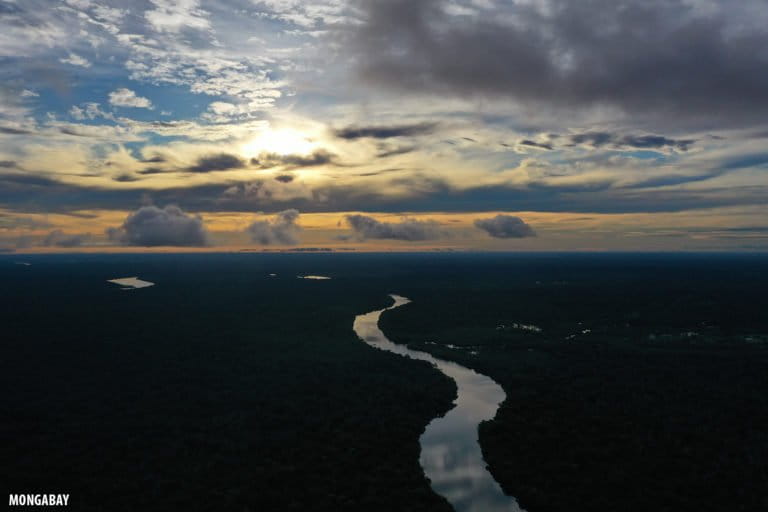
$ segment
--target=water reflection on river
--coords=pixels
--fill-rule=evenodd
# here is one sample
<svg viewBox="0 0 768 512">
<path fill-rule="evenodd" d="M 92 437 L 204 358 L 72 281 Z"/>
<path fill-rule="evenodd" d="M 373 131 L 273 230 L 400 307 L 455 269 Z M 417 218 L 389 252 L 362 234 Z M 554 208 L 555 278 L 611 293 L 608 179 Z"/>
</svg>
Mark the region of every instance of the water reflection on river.
<svg viewBox="0 0 768 512">
<path fill-rule="evenodd" d="M 395 295 L 391 295 L 395 302 L 388 308 L 357 316 L 353 328 L 357 335 L 368 344 L 379 349 L 432 363 L 441 371 L 456 381 L 458 393 L 454 408 L 445 415 L 430 422 L 420 439 L 421 451 L 420 462 L 426 476 L 430 479 L 433 490 L 447 499 L 457 512 L 516 512 L 522 510 L 513 497 L 506 496 L 486 468 L 478 441 L 478 426 L 480 422 L 493 418 L 499 405 L 506 397 L 501 387 L 492 379 L 455 363 L 439 359 L 425 352 L 415 351 L 394 343 L 387 339 L 378 327 L 378 321 L 382 312 L 409 303 L 409 299 Z"/>
</svg>

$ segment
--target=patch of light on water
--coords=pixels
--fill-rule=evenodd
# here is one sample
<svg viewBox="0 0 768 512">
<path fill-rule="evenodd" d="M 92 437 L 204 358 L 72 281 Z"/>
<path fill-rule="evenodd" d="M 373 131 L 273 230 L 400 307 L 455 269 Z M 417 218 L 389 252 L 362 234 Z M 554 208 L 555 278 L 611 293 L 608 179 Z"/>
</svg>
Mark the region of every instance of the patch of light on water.
<svg viewBox="0 0 768 512">
<path fill-rule="evenodd" d="M 296 277 L 300 279 L 319 280 L 329 280 L 332 278 L 331 277 L 319 275 L 299 275 Z"/>
<path fill-rule="evenodd" d="M 478 425 L 495 417 L 498 407 L 505 400 L 506 395 L 500 385 L 488 377 L 453 362 L 438 358 L 426 352 L 411 349 L 404 345 L 398 345 L 389 340 L 378 326 L 380 315 L 385 311 L 407 304 L 410 300 L 396 295 L 391 295 L 395 303 L 388 308 L 359 315 L 354 320 L 353 329 L 360 339 L 376 348 L 414 359 L 428 362 L 456 383 L 457 393 L 453 408 L 444 415 L 433 419 L 427 426 L 419 440 L 421 451 L 419 462 L 434 491 L 447 499 L 456 512 L 523 512 L 514 497 L 506 495 L 488 471 L 478 440 Z M 471 350 L 472 355 L 477 354 L 477 346 L 446 345 L 449 349 Z M 425 341 L 427 345 L 435 341 Z"/>
<path fill-rule="evenodd" d="M 120 278 L 108 280 L 107 281 L 121 286 L 125 289 L 135 289 L 149 287 L 154 285 L 155 283 L 150 282 L 139 279 L 136 277 L 129 277 L 127 278 Z"/>
</svg>

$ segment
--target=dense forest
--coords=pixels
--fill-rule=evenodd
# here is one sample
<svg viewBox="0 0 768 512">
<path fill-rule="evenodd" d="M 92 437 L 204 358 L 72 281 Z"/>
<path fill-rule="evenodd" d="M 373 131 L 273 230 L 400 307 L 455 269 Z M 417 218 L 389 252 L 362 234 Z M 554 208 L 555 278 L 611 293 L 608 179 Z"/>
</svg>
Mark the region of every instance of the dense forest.
<svg viewBox="0 0 768 512">
<path fill-rule="evenodd" d="M 444 277 L 432 275 L 415 280 L 400 291 L 414 302 L 383 314 L 381 325 L 391 339 L 457 362 L 493 377 L 509 395 L 494 421 L 481 425 L 480 441 L 494 477 L 531 512 L 684 510 L 703 511 L 768 509 L 768 435 L 768 295 L 768 262 L 758 256 L 622 256 L 598 255 L 503 261 L 488 257 L 470 278 L 452 274 L 449 264 Z"/>
<path fill-rule="evenodd" d="M 3 342 L 0 346 L 0 382 L 3 386 L 0 458 L 8 492 L 68 492 L 73 510 L 451 510 L 431 489 L 420 468 L 418 437 L 431 419 L 450 409 L 455 384 L 426 364 L 372 349 L 357 339 L 351 327 L 355 315 L 390 305 L 389 292 L 407 296 L 414 302 L 383 314 L 381 326 L 389 338 L 475 369 L 499 381 L 509 396 L 495 420 L 481 425 L 480 442 L 494 477 L 530 511 L 760 510 L 768 508 L 768 435 L 768 326 L 766 289 L 768 264 L 761 256 L 741 255 L 348 254 L 161 255 L 1 256 Z M 138 290 L 123 290 L 105 280 L 134 275 L 157 284 Z M 296 279 L 296 275 L 326 275 L 330 280 Z"/>
<path fill-rule="evenodd" d="M 328 272 L 327 265 L 313 266 L 311 257 L 242 255 L 200 256 L 195 255 L 125 256 L 26 257 L 31 266 L 13 265 L 17 257 L 0 260 L 3 288 L 0 384 L 3 390 L 0 455 L 7 492 L 67 492 L 72 510 L 209 510 L 213 511 L 354 510 L 451 510 L 444 500 L 432 492 L 420 469 L 418 438 L 427 422 L 449 408 L 455 392 L 453 382 L 424 364 L 374 350 L 359 341 L 351 329 L 354 315 L 388 305 L 384 290 L 369 292 L 344 277 L 327 281 L 296 279 L 295 274 Z M 136 275 L 157 284 L 140 290 L 122 290 L 105 279 Z"/>
</svg>

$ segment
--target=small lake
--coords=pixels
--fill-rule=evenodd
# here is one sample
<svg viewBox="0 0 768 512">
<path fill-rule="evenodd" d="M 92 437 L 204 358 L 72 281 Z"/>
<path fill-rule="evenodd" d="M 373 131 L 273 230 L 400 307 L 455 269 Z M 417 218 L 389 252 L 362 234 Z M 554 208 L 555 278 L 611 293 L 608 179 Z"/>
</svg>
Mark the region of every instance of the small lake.
<svg viewBox="0 0 768 512">
<path fill-rule="evenodd" d="M 420 439 L 421 450 L 420 463 L 426 476 L 430 479 L 432 489 L 438 494 L 446 498 L 457 512 L 522 512 L 515 498 L 505 495 L 486 467 L 478 440 L 478 426 L 483 421 L 492 419 L 506 396 L 501 386 L 488 377 L 453 362 L 443 360 L 424 352 L 412 350 L 403 345 L 396 344 L 386 338 L 378 326 L 379 317 L 384 311 L 398 307 L 410 302 L 407 298 L 391 294 L 394 304 L 388 308 L 356 316 L 353 327 L 355 333 L 365 342 L 373 347 L 415 359 L 427 361 L 456 382 L 458 395 L 453 408 L 444 416 L 431 421 Z"/>
<path fill-rule="evenodd" d="M 116 284 L 122 287 L 122 289 L 136 289 L 149 287 L 154 285 L 155 283 L 139 279 L 136 277 L 128 277 L 126 278 L 120 278 L 108 280 L 108 282 Z"/>
</svg>

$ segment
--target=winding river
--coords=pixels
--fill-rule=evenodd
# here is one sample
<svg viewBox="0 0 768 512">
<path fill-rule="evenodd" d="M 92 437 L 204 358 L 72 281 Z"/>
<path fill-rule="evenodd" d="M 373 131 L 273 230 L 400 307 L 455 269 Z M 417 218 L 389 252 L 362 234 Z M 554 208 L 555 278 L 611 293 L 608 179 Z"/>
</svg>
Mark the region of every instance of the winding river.
<svg viewBox="0 0 768 512">
<path fill-rule="evenodd" d="M 353 327 L 355 333 L 366 343 L 376 348 L 412 358 L 429 362 L 456 382 L 458 395 L 453 408 L 445 416 L 432 419 L 420 439 L 421 450 L 420 463 L 426 476 L 430 479 L 433 490 L 447 499 L 457 512 L 522 512 L 515 498 L 505 495 L 486 467 L 478 440 L 478 426 L 483 421 L 492 419 L 505 396 L 503 389 L 492 379 L 455 363 L 437 358 L 425 352 L 412 350 L 389 341 L 378 327 L 379 318 L 384 311 L 398 307 L 410 302 L 407 298 L 391 294 L 394 304 L 390 307 L 356 316 Z"/>
</svg>

